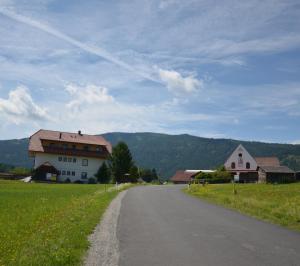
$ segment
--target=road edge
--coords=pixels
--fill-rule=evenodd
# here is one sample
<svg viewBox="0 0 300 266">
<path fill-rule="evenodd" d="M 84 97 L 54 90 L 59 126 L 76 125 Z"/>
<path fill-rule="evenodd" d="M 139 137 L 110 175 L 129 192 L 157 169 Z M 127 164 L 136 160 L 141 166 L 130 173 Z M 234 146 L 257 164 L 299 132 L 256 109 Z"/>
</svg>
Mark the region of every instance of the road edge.
<svg viewBox="0 0 300 266">
<path fill-rule="evenodd" d="M 124 190 L 119 193 L 116 198 L 114 198 L 105 212 L 100 222 L 96 227 L 93 233 L 89 237 L 90 247 L 84 260 L 83 265 L 88 266 L 97 266 L 101 265 L 106 266 L 117 266 L 119 261 L 119 242 L 117 236 L 117 230 L 118 220 L 120 212 L 122 201 L 124 197 L 128 190 Z"/>
</svg>

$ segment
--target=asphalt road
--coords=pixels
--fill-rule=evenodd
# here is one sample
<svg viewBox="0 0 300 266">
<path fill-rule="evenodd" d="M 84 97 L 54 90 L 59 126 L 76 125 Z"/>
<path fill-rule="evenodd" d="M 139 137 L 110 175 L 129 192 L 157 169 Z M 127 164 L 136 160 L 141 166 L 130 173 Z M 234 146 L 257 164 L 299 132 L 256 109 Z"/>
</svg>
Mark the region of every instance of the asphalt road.
<svg viewBox="0 0 300 266">
<path fill-rule="evenodd" d="M 195 265 L 237 265 L 241 266 L 254 265 L 276 265 L 280 266 L 293 265 L 300 265 L 300 234 L 238 213 L 203 201 L 189 196 L 180 191 L 183 186 L 145 186 L 130 189 L 123 199 L 117 229 L 117 236 L 119 240 L 119 250 L 120 254 L 119 265 L 126 266 L 168 265 L 172 266 Z"/>
</svg>

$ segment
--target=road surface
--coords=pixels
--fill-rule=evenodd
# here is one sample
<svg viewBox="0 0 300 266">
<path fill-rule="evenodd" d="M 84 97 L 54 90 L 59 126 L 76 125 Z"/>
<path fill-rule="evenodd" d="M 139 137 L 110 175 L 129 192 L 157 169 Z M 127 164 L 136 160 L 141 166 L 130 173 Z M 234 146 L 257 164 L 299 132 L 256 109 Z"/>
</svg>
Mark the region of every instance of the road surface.
<svg viewBox="0 0 300 266">
<path fill-rule="evenodd" d="M 165 266 L 222 265 L 239 265 L 243 266 L 252 265 L 276 265 L 280 266 L 293 265 L 300 265 L 300 234 L 238 213 L 206 202 L 187 195 L 181 191 L 182 186 L 146 186 L 131 188 L 123 199 L 117 229 L 117 236 L 119 240 L 119 266 L 148 266 L 161 265 Z"/>
</svg>

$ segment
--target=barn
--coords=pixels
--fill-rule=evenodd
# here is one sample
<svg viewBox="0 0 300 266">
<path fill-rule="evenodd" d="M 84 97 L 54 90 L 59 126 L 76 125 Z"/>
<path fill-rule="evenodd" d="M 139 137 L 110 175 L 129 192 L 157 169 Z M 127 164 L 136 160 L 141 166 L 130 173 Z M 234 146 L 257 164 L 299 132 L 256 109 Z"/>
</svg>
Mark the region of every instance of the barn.
<svg viewBox="0 0 300 266">
<path fill-rule="evenodd" d="M 259 182 L 266 183 L 279 183 L 294 182 L 296 178 L 295 176 L 295 172 L 286 166 L 259 166 L 258 169 L 258 174 Z"/>
</svg>

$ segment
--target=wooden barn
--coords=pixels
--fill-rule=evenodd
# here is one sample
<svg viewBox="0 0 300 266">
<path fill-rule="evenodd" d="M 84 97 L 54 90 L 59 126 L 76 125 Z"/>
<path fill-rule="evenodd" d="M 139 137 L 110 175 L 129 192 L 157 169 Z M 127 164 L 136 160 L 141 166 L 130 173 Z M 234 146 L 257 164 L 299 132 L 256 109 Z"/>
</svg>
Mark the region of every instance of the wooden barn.
<svg viewBox="0 0 300 266">
<path fill-rule="evenodd" d="M 268 183 L 277 183 L 294 182 L 296 179 L 295 172 L 286 166 L 262 166 L 258 167 L 258 172 L 259 182 Z"/>
</svg>

